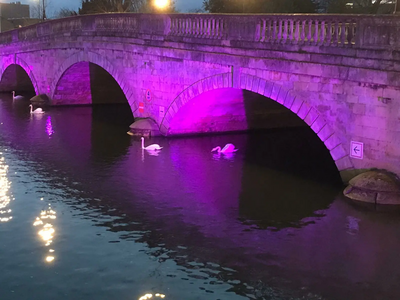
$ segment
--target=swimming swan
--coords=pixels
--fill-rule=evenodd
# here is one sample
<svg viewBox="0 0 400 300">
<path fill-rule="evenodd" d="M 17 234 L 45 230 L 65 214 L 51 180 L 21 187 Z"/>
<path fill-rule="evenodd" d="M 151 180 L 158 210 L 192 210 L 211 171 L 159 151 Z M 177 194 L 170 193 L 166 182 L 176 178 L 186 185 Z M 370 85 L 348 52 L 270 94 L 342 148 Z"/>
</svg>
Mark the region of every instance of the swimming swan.
<svg viewBox="0 0 400 300">
<path fill-rule="evenodd" d="M 235 146 L 233 144 L 229 143 L 225 145 L 224 148 L 220 149 L 222 148 L 219 146 L 216 147 L 211 150 L 211 152 L 217 151 L 219 153 L 230 153 L 238 151 L 238 149 L 235 149 Z"/>
<path fill-rule="evenodd" d="M 29 105 L 30 109 L 30 113 L 33 114 L 41 114 L 45 112 L 41 109 L 43 108 L 38 108 L 34 110 L 33 109 L 33 105 L 31 104 Z"/>
<path fill-rule="evenodd" d="M 15 96 L 17 95 L 15 95 L 15 91 L 12 91 L 13 100 L 20 100 L 24 99 L 24 97 L 20 95 Z"/>
<path fill-rule="evenodd" d="M 152 144 L 146 147 L 144 147 L 144 137 L 141 137 L 142 143 L 142 149 L 151 150 L 160 150 L 163 148 L 161 147 L 157 144 Z"/>
</svg>

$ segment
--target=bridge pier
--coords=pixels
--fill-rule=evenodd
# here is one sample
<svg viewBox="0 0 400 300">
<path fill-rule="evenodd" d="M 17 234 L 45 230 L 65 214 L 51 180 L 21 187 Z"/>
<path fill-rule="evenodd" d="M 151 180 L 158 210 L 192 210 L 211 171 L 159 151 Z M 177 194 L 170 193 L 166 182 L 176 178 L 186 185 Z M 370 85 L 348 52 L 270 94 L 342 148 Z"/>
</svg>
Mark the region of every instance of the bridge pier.
<svg viewBox="0 0 400 300">
<path fill-rule="evenodd" d="M 134 123 L 132 123 L 129 127 L 128 135 L 129 134 L 135 136 L 142 136 L 147 137 L 156 136 L 160 136 L 162 135 L 159 129 L 159 127 L 157 123 L 153 120 L 149 118 L 137 118 Z"/>
<path fill-rule="evenodd" d="M 348 186 L 345 189 L 343 193 L 346 197 L 356 202 L 369 205 L 376 209 L 382 209 L 383 206 L 391 207 L 400 205 L 400 180 L 397 175 L 386 170 L 369 170 L 351 179 Z"/>
</svg>

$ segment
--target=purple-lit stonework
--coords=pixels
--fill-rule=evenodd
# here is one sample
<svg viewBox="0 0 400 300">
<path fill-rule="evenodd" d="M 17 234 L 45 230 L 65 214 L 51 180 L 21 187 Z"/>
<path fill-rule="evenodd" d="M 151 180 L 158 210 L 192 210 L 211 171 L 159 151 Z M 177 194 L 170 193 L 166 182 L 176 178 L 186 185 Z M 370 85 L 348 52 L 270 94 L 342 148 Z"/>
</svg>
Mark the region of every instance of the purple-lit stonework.
<svg viewBox="0 0 400 300">
<path fill-rule="evenodd" d="M 244 89 L 265 96 L 283 105 L 307 123 L 325 144 L 345 182 L 362 169 L 377 167 L 400 174 L 400 143 L 399 106 L 400 72 L 398 50 L 400 46 L 400 18 L 396 16 L 373 17 L 369 16 L 289 15 L 252 15 L 248 16 L 199 14 L 152 15 L 148 14 L 108 14 L 60 19 L 0 34 L 0 70 L 2 91 L 34 89 L 36 94 L 47 94 L 52 105 L 91 104 L 93 91 L 90 87 L 90 65 L 100 66 L 115 79 L 130 105 L 134 117 L 149 117 L 155 121 L 164 135 L 245 130 L 249 127 L 242 95 Z M 363 159 L 351 158 L 350 141 L 362 142 L 364 146 Z M 18 74 L 23 69 L 30 81 L 19 80 Z"/>
</svg>

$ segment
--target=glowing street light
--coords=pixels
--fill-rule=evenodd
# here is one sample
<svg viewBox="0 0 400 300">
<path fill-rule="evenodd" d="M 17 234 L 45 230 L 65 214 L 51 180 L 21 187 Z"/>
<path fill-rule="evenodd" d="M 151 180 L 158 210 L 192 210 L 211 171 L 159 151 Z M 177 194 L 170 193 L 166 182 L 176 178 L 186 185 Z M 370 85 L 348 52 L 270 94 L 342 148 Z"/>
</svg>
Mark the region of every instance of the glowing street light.
<svg viewBox="0 0 400 300">
<path fill-rule="evenodd" d="M 159 9 L 163 9 L 167 8 L 167 7 L 169 4 L 169 0 L 155 0 L 154 3 L 155 7 Z"/>
</svg>

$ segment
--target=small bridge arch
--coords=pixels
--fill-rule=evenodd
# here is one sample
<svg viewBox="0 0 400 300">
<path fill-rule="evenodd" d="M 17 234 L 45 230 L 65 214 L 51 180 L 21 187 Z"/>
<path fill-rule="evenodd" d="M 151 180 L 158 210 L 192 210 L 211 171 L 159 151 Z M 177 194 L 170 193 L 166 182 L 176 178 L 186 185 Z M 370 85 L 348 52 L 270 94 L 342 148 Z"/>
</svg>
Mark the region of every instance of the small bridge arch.
<svg viewBox="0 0 400 300">
<path fill-rule="evenodd" d="M 113 65 L 108 59 L 101 55 L 97 53 L 90 51 L 86 52 L 82 51 L 79 51 L 65 59 L 57 70 L 55 74 L 54 79 L 50 86 L 51 94 L 51 99 L 56 99 L 58 85 L 63 76 L 69 69 L 75 65 L 83 62 L 92 63 L 102 68 L 112 76 L 119 86 L 127 99 L 133 114 L 137 109 L 138 105 L 135 100 L 129 84 L 127 84 L 126 80 L 123 74 L 118 73 L 118 68 Z"/>
<path fill-rule="evenodd" d="M 29 66 L 23 59 L 17 56 L 12 56 L 10 55 L 2 60 L 2 63 L 0 67 L 0 82 L 4 83 L 4 79 L 3 76 L 7 73 L 7 69 L 12 66 L 14 65 L 23 69 L 28 77 L 29 77 L 31 83 L 34 89 L 35 94 L 38 94 L 39 92 L 38 84 L 33 72 L 33 67 Z M 18 87 L 14 88 L 17 89 Z"/>
</svg>

